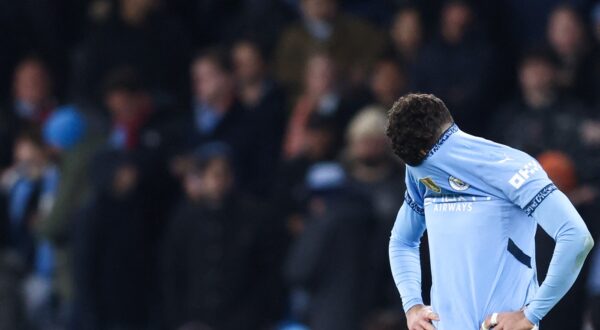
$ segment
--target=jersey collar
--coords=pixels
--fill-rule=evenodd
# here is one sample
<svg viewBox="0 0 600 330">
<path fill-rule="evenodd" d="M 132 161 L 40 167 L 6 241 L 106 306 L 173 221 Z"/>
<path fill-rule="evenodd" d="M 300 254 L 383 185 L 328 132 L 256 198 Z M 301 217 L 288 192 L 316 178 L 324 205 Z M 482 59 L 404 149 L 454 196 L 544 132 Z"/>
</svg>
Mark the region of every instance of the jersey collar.
<svg viewBox="0 0 600 330">
<path fill-rule="evenodd" d="M 454 122 L 440 137 L 437 141 L 429 151 L 425 159 L 429 158 L 438 151 L 443 144 L 451 135 L 455 133 L 460 129 L 458 127 Z"/>
</svg>

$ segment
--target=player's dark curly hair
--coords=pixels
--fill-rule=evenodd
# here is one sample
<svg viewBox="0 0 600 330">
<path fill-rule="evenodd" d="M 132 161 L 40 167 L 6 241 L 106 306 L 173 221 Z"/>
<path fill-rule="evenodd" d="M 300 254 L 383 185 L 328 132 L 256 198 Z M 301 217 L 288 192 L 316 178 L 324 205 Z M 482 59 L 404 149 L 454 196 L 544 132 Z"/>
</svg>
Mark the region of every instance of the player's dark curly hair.
<svg viewBox="0 0 600 330">
<path fill-rule="evenodd" d="M 399 98 L 388 112 L 388 125 L 386 131 L 387 136 L 391 139 L 392 147 L 394 153 L 410 166 L 417 166 L 424 160 L 428 152 L 436 142 L 442 132 L 441 130 L 445 123 L 452 123 L 453 119 L 449 111 L 442 100 L 431 94 L 408 94 Z"/>
</svg>

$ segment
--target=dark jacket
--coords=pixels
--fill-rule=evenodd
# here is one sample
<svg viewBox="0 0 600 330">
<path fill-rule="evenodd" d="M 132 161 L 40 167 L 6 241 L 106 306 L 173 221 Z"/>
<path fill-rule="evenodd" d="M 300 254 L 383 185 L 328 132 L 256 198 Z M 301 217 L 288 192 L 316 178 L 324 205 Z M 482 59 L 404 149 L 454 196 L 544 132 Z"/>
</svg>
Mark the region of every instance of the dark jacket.
<svg viewBox="0 0 600 330">
<path fill-rule="evenodd" d="M 148 323 L 148 311 L 153 273 L 151 257 L 151 242 L 148 234 L 146 220 L 143 215 L 144 207 L 139 196 L 134 193 L 126 197 L 117 198 L 108 194 L 102 193 L 95 197 L 91 204 L 76 221 L 73 250 L 76 300 L 80 309 L 80 328 L 85 329 L 107 329 L 113 327 L 121 327 L 125 329 L 140 329 Z"/>
<path fill-rule="evenodd" d="M 345 191 L 339 191 L 312 199 L 311 203 L 322 204 L 325 208 L 309 213 L 304 231 L 292 246 L 285 268 L 286 278 L 292 287 L 307 292 L 309 297 L 306 322 L 312 330 L 346 330 L 359 329 L 366 312 L 365 299 L 367 293 L 365 284 L 369 253 L 369 245 L 372 217 L 368 200 L 359 195 Z"/>
<path fill-rule="evenodd" d="M 184 324 L 194 321 L 200 322 L 220 330 L 258 329 L 268 321 L 268 302 L 272 297 L 270 290 L 274 290 L 273 272 L 277 270 L 271 257 L 277 248 L 272 246 L 277 238 L 269 236 L 262 210 L 238 197 L 230 197 L 222 207 L 216 208 L 186 201 L 173 214 L 165 241 L 162 263 L 162 284 L 165 299 L 164 314 L 167 319 L 168 328 L 175 329 Z"/>
</svg>

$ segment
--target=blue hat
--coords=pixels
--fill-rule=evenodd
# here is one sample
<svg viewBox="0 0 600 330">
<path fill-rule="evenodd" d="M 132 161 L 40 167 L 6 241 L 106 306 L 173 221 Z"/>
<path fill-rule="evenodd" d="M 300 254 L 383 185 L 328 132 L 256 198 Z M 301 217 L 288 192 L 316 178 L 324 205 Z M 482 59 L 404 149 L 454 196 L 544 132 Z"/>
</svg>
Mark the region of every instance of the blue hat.
<svg viewBox="0 0 600 330">
<path fill-rule="evenodd" d="M 52 113 L 45 123 L 43 129 L 43 136 L 46 143 L 51 146 L 63 150 L 69 150 L 79 142 L 80 142 L 86 131 L 86 125 L 85 120 L 81 114 L 77 110 L 74 106 L 69 105 L 67 106 L 58 107 L 57 110 Z"/>
</svg>

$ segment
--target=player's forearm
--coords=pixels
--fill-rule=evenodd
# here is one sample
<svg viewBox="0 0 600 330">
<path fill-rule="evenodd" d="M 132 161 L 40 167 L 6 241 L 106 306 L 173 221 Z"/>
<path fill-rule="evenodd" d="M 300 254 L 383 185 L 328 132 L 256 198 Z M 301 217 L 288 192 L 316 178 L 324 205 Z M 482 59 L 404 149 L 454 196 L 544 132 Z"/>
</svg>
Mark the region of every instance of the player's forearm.
<svg viewBox="0 0 600 330">
<path fill-rule="evenodd" d="M 424 231 L 424 225 L 422 216 L 415 213 L 409 208 L 403 205 L 398 214 L 390 240 L 389 249 L 390 264 L 395 283 L 401 295 L 404 310 L 407 311 L 414 306 L 423 303 L 421 292 L 421 270 L 419 248 L 420 239 Z"/>
<path fill-rule="evenodd" d="M 583 265 L 584 260 L 593 246 L 593 240 L 584 222 L 574 207 L 562 192 L 556 191 L 540 204 L 533 215 L 545 231 L 555 239 L 556 245 L 547 275 L 536 294 L 525 310 L 526 317 L 533 323 L 537 324 L 566 293 L 575 281 Z"/>
<path fill-rule="evenodd" d="M 401 295 L 404 310 L 407 311 L 412 307 L 418 304 L 423 304 L 421 292 L 421 274 L 419 248 L 410 247 L 398 240 L 391 239 L 389 247 L 390 262 L 395 283 Z"/>
</svg>

